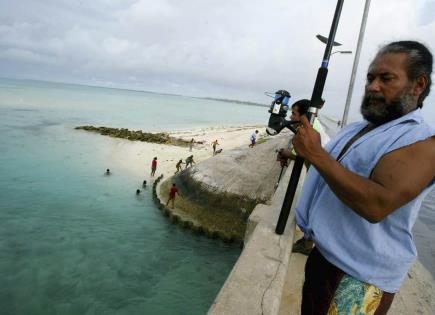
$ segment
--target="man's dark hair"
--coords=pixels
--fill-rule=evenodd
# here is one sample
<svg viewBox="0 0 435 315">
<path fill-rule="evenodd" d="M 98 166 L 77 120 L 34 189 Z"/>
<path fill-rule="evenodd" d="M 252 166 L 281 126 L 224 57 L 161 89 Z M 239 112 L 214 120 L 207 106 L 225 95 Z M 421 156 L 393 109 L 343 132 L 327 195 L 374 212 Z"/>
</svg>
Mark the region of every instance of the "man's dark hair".
<svg viewBox="0 0 435 315">
<path fill-rule="evenodd" d="M 298 111 L 300 115 L 306 115 L 310 106 L 310 100 L 306 99 L 303 99 L 299 100 L 294 103 L 293 103 L 291 107 L 293 108 L 296 106 L 298 107 Z"/>
<path fill-rule="evenodd" d="M 393 42 L 381 48 L 377 55 L 378 57 L 387 53 L 404 53 L 408 54 L 407 76 L 411 80 L 415 80 L 419 77 L 423 75 L 427 78 L 427 85 L 425 89 L 419 97 L 417 105 L 418 107 L 422 108 L 424 99 L 427 97 L 430 92 L 431 84 L 432 83 L 431 78 L 433 63 L 433 57 L 431 53 L 428 48 L 424 45 L 418 42 L 414 41 L 396 41 L 398 42 Z"/>
</svg>

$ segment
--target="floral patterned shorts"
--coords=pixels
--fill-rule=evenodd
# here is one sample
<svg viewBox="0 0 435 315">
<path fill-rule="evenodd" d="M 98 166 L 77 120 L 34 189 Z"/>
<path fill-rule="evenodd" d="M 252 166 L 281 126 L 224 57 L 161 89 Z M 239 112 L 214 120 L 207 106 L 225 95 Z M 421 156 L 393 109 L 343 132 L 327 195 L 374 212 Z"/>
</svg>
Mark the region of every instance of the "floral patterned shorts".
<svg viewBox="0 0 435 315">
<path fill-rule="evenodd" d="M 387 314 L 393 300 L 395 294 L 385 292 L 374 286 L 360 281 L 348 275 L 327 261 L 315 247 L 307 260 L 305 271 L 305 281 L 303 290 L 302 305 L 302 315 L 314 314 L 319 315 L 382 315 Z"/>
</svg>

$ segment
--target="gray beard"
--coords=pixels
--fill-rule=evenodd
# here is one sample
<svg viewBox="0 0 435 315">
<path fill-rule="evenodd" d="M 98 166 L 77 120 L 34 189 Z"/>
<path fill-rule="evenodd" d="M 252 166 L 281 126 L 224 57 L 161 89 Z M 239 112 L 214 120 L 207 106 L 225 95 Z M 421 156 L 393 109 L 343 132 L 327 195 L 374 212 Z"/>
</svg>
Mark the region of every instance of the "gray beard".
<svg viewBox="0 0 435 315">
<path fill-rule="evenodd" d="M 360 109 L 360 111 L 364 119 L 373 124 L 377 126 L 384 124 L 390 121 L 394 120 L 403 116 L 410 112 L 414 106 L 413 98 L 408 88 L 398 98 L 388 103 L 386 101 L 384 97 L 377 96 L 371 93 L 366 93 L 363 98 Z M 370 103 L 373 101 L 377 102 L 374 104 Z"/>
</svg>

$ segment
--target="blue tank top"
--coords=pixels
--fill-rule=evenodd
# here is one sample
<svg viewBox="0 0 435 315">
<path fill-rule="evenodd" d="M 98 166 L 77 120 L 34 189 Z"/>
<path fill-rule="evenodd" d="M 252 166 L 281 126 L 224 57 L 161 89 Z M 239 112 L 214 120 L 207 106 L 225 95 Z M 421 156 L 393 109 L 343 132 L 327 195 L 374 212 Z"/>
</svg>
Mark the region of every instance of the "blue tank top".
<svg viewBox="0 0 435 315">
<path fill-rule="evenodd" d="M 369 222 L 357 214 L 338 199 L 314 167 L 311 167 L 306 177 L 301 195 L 296 206 L 296 219 L 298 224 L 304 232 L 306 238 L 313 239 L 318 249 L 327 260 L 351 276 L 359 280 L 376 286 L 385 292 L 397 292 L 408 270 L 414 261 L 417 254 L 411 231 L 417 217 L 423 199 L 434 186 L 435 180 L 418 196 L 413 200 L 396 210 L 380 222 L 374 224 Z M 340 158 L 339 162 L 347 169 L 364 177 L 368 178 L 380 159 L 389 152 L 428 138 L 435 135 L 435 129 L 423 121 L 421 110 L 418 109 L 402 117 L 375 128 L 354 142 Z M 325 149 L 336 159 L 350 139 L 367 125 L 367 122 L 359 122 L 348 126 L 326 145 Z"/>
</svg>

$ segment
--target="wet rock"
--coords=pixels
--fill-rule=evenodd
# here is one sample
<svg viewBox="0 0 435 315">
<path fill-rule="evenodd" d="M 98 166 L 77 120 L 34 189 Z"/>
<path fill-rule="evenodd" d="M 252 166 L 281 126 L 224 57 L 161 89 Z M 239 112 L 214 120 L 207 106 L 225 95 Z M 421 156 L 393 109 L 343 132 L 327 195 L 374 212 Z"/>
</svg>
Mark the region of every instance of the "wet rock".
<svg viewBox="0 0 435 315">
<path fill-rule="evenodd" d="M 133 141 L 140 141 L 153 143 L 174 145 L 187 147 L 189 145 L 190 141 L 172 137 L 167 133 L 152 133 L 142 132 L 142 130 L 136 131 L 125 128 L 112 128 L 106 127 L 84 126 L 79 126 L 74 128 L 77 130 L 82 130 L 99 133 L 99 134 L 117 138 L 121 138 L 126 139 Z"/>
</svg>

